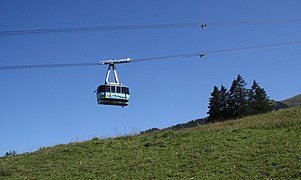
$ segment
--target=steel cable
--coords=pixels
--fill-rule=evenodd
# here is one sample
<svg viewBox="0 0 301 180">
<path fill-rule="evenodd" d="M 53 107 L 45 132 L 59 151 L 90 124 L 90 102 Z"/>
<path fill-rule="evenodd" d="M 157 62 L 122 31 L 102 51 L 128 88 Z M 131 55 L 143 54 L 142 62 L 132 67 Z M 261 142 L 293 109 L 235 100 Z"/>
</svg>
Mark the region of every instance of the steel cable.
<svg viewBox="0 0 301 180">
<path fill-rule="evenodd" d="M 297 45 L 301 45 L 301 41 L 289 41 L 291 42 L 278 43 L 262 45 L 243 47 L 237 48 L 223 49 L 219 50 L 205 51 L 189 53 L 172 55 L 164 56 L 151 57 L 147 58 L 134 59 L 131 63 L 143 62 L 161 60 L 172 59 L 183 58 L 199 56 L 203 57 L 209 55 L 228 53 L 237 53 L 243 51 L 257 50 L 264 49 L 270 49 L 284 47 Z M 69 67 L 75 67 L 92 66 L 103 65 L 100 60 L 100 62 L 77 63 L 53 64 L 41 64 L 23 65 L 1 66 L 0 65 L 0 70 L 10 70 L 23 69 L 44 68 L 48 68 Z"/>
</svg>

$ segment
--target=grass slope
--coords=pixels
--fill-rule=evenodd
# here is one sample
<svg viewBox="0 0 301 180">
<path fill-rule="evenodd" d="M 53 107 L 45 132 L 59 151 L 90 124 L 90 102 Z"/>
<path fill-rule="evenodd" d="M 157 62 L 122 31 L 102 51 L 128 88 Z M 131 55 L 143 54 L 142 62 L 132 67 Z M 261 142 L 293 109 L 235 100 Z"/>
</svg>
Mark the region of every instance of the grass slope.
<svg viewBox="0 0 301 180">
<path fill-rule="evenodd" d="M 295 96 L 282 101 L 281 102 L 291 107 L 293 106 L 297 106 L 301 105 L 301 94 Z"/>
<path fill-rule="evenodd" d="M 177 131 L 168 130 L 145 134 L 108 139 L 95 139 L 86 142 L 72 143 L 65 145 L 59 145 L 49 148 L 43 148 L 36 152 L 4 158 L 0 158 L 0 179 L 214 179 L 218 178 L 227 179 L 233 178 L 238 179 L 253 178 L 275 178 L 288 179 L 301 177 L 301 107 L 289 109 L 221 123 L 211 124 L 194 128 Z"/>
</svg>

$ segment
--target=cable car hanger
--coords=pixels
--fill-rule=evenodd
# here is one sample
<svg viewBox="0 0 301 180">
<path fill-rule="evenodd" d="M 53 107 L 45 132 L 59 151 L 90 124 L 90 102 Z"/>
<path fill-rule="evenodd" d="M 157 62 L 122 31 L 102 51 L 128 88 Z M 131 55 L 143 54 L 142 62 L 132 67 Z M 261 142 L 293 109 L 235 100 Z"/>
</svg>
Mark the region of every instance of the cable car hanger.
<svg viewBox="0 0 301 180">
<path fill-rule="evenodd" d="M 126 58 L 122 59 L 117 59 L 107 60 L 101 61 L 98 63 L 102 65 L 109 64 L 115 64 L 124 63 L 128 63 L 132 61 L 132 58 Z"/>
</svg>

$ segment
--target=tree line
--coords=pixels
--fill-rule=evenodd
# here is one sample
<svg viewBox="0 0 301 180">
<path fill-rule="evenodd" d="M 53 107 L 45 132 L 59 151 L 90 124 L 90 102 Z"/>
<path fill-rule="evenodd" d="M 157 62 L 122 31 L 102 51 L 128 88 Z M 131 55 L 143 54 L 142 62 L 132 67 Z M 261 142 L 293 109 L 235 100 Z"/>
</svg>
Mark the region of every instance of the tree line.
<svg viewBox="0 0 301 180">
<path fill-rule="evenodd" d="M 252 85 L 250 89 L 247 89 L 246 86 L 247 84 L 241 75 L 238 75 L 236 79 L 234 79 L 230 88 L 228 91 L 223 85 L 220 89 L 215 85 L 210 98 L 208 108 L 209 108 L 207 120 L 207 122 L 226 121 L 224 120 L 239 118 L 247 116 L 252 115 L 269 112 L 269 111 L 273 110 L 273 105 L 271 101 L 267 95 L 266 91 L 254 80 Z"/>
<path fill-rule="evenodd" d="M 207 117 L 194 120 L 184 123 L 175 125 L 171 127 L 167 128 L 168 129 L 178 130 L 186 128 L 194 127 L 208 123 L 213 122 L 217 122 L 224 121 L 230 119 L 234 119 L 243 117 L 253 115 L 264 113 L 274 110 L 284 109 L 289 107 L 287 105 L 281 102 L 270 100 L 265 90 L 254 80 L 252 85 L 250 89 L 245 88 L 247 84 L 241 75 L 238 75 L 236 79 L 234 79 L 230 88 L 228 91 L 223 85 L 220 89 L 215 85 L 209 99 L 209 106 L 208 104 L 209 111 L 207 112 L 208 116 Z M 140 134 L 145 134 L 161 130 L 157 128 L 153 128 L 143 131 L 141 131 Z"/>
</svg>

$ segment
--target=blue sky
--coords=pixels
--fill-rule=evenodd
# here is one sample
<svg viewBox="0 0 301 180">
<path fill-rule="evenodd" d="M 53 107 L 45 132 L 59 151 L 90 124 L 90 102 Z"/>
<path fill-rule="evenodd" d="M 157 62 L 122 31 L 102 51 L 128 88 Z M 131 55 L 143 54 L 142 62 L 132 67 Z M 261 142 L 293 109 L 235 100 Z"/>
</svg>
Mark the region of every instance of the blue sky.
<svg viewBox="0 0 301 180">
<path fill-rule="evenodd" d="M 215 85 L 229 87 L 233 79 L 240 73 L 250 86 L 254 78 L 267 92 L 271 99 L 281 100 L 301 93 L 301 78 L 300 46 L 287 47 L 207 56 L 202 59 L 197 57 L 119 65 L 117 67 L 120 81 L 130 87 L 131 95 L 130 106 L 123 108 L 97 105 L 94 91 L 99 84 L 103 84 L 107 66 L 16 70 L 0 71 L 0 155 L 12 150 L 22 153 L 57 144 L 86 140 L 96 137 L 102 138 L 133 133 L 155 127 L 162 128 L 206 116 L 209 96 Z M 177 54 L 277 43 L 301 40 L 301 24 L 268 24 L 270 25 L 213 26 L 204 30 L 197 28 L 153 29 L 119 31 L 51 34 L 32 36 L 0 36 L 0 66 L 10 65 L 60 63 L 95 62 L 105 59 L 109 59 L 130 57 L 134 59 Z M 276 0 L 230 1 L 204 1 L 198 0 L 182 1 L 110 0 L 70 1 L 43 0 L 20 1 L 14 0 L 0 0 L 0 31 L 13 30 L 76 27 L 145 24 L 229 21 L 239 21 L 277 19 L 301 19 L 301 2 L 297 0 L 285 1 Z"/>
</svg>

